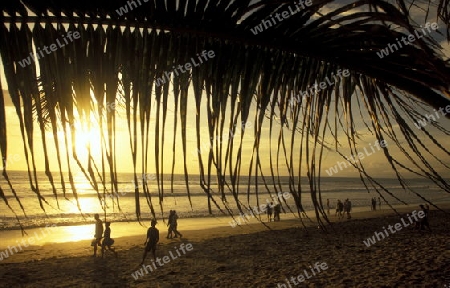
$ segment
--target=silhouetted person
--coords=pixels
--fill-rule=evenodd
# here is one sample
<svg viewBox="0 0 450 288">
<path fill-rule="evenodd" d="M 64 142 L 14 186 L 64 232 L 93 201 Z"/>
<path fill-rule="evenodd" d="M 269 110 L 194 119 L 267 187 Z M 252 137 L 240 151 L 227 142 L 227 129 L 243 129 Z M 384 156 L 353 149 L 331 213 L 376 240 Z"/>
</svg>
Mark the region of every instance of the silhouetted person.
<svg viewBox="0 0 450 288">
<path fill-rule="evenodd" d="M 108 250 L 113 252 L 114 253 L 116 258 L 117 258 L 117 254 L 114 248 L 112 247 L 111 247 L 114 243 L 114 239 L 111 238 L 111 235 L 110 222 L 105 222 L 105 228 L 106 226 L 104 233 L 104 238 L 102 242 L 102 259 L 106 248 L 108 248 Z"/>
<path fill-rule="evenodd" d="M 281 205 L 280 203 L 279 203 L 275 205 L 274 210 L 274 221 L 280 221 Z"/>
<path fill-rule="evenodd" d="M 327 205 L 326 203 L 327 207 L 327 212 L 329 216 L 330 214 L 330 202 L 328 198 L 327 201 Z"/>
<path fill-rule="evenodd" d="M 271 222 L 272 218 L 272 210 L 273 202 L 269 203 L 271 204 L 267 203 L 266 208 L 267 212 L 268 222 Z"/>
<path fill-rule="evenodd" d="M 168 229 L 168 233 L 166 237 L 167 239 L 171 239 L 172 238 L 173 226 L 172 221 L 173 223 L 174 210 L 170 210 L 170 213 L 168 219 L 168 225 L 167 223 Z"/>
<path fill-rule="evenodd" d="M 420 230 L 424 230 L 425 225 L 431 233 L 431 229 L 429 225 L 428 215 L 429 213 L 429 209 L 425 208 L 425 206 L 424 205 L 420 205 L 420 207 L 424 213 L 425 215 L 420 221 Z"/>
<path fill-rule="evenodd" d="M 94 251 L 94 257 L 96 257 L 97 253 L 97 246 L 101 245 L 101 241 L 103 234 L 103 224 L 99 216 L 99 214 L 95 214 L 94 217 L 95 221 L 96 219 L 94 239 L 93 243 Z"/>
<path fill-rule="evenodd" d="M 151 222 L 151 227 L 148 229 L 145 244 L 144 242 L 145 248 L 143 258 L 141 263 L 140 264 L 141 266 L 144 262 L 148 252 L 152 251 L 152 254 L 155 261 L 156 261 L 156 248 L 157 244 L 159 241 L 159 230 L 155 227 L 157 223 L 156 219 L 152 219 Z"/>
<path fill-rule="evenodd" d="M 352 206 L 351 202 L 348 198 L 345 200 L 344 207 L 345 211 L 347 215 L 347 219 L 351 219 L 351 214 L 350 214 Z"/>
<path fill-rule="evenodd" d="M 336 212 L 338 215 L 338 217 L 339 219 L 343 217 L 344 206 L 342 202 L 339 200 L 338 200 L 337 204 L 336 208 L 337 206 Z"/>
<path fill-rule="evenodd" d="M 381 200 L 379 196 L 378 198 L 379 210 L 381 210 Z"/>
<path fill-rule="evenodd" d="M 177 222 L 178 216 L 175 210 L 173 210 L 173 214 L 171 223 L 172 229 L 173 233 L 174 231 L 175 236 L 172 238 L 178 238 L 178 234 L 179 235 L 181 239 L 182 238 L 182 234 L 177 230 L 177 224 L 178 226 Z"/>
</svg>

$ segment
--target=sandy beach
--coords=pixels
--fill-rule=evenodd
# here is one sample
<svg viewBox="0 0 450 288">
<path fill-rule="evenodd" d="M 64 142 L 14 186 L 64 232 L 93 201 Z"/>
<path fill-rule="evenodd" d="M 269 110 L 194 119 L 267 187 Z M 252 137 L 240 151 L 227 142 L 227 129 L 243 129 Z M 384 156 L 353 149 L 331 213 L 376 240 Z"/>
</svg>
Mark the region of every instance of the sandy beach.
<svg viewBox="0 0 450 288">
<path fill-rule="evenodd" d="M 420 209 L 416 205 L 399 209 L 400 216 L 389 210 L 354 213 L 351 220 L 339 220 L 331 214 L 332 224 L 327 226 L 326 234 L 314 224 L 303 218 L 307 228 L 303 227 L 299 219 L 290 219 L 269 223 L 270 230 L 256 221 L 233 229 L 229 225 L 199 230 L 186 230 L 180 225 L 179 229 L 183 235 L 182 239 L 165 239 L 167 230 L 162 222 L 157 225 L 161 239 L 156 256 L 161 258 L 162 265 L 153 262 L 149 254 L 145 262 L 147 271 L 140 265 L 145 237 L 145 228 L 143 235 L 115 238 L 113 222 L 112 227 L 118 258 L 108 252 L 104 259 L 92 257 L 92 248 L 88 240 L 66 243 L 46 244 L 42 246 L 31 246 L 0 262 L 0 287 L 290 287 L 443 287 L 450 285 L 450 225 L 449 221 L 450 205 L 442 205 L 447 213 L 431 209 L 430 216 L 431 233 L 427 231 L 417 231 L 403 225 L 411 212 Z M 402 223 L 402 229 L 385 237 L 368 247 L 362 242 L 396 223 Z M 140 270 L 142 275 L 135 274 Z"/>
</svg>

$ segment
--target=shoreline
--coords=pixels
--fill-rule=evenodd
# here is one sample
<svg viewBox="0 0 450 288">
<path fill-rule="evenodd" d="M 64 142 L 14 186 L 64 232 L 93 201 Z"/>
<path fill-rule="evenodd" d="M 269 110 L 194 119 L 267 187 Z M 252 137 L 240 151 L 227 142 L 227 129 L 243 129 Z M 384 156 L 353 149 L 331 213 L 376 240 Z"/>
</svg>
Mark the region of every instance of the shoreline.
<svg viewBox="0 0 450 288">
<path fill-rule="evenodd" d="M 284 214 L 280 222 L 267 222 L 266 214 L 261 214 L 264 224 L 253 218 L 239 226 L 234 227 L 230 226 L 231 217 L 210 217 L 179 219 L 178 226 L 181 233 L 191 239 L 200 241 L 209 235 L 213 238 L 225 235 L 243 235 L 265 231 L 299 228 L 305 230 L 316 230 L 316 222 L 312 211 L 310 211 L 307 218 Z M 19 263 L 25 259 L 19 257 L 22 253 L 26 255 L 29 250 L 54 247 L 60 245 L 64 246 L 68 244 L 78 247 L 85 247 L 79 251 L 86 251 L 86 246 L 90 248 L 90 242 L 93 238 L 94 230 L 94 221 L 90 224 L 46 227 L 42 227 L 26 230 L 28 235 L 21 236 L 21 230 L 9 230 L 0 234 L 0 252 L 14 245 L 18 247 L 22 240 L 26 241 L 40 233 L 45 229 L 46 236 L 40 240 L 35 238 L 31 249 L 23 249 L 11 257 L 1 260 L 0 263 Z M 136 244 L 140 238 L 145 240 L 145 235 L 149 225 L 143 226 L 136 221 L 129 222 L 115 222 L 111 223 L 112 237 L 115 241 L 115 246 L 120 246 L 120 249 L 128 250 L 132 248 L 120 243 Z M 343 219 L 338 220 L 330 209 L 330 224 L 326 224 L 325 229 L 330 233 L 336 225 L 347 222 L 357 222 L 361 220 L 381 219 L 399 216 L 391 209 L 383 210 L 351 212 L 352 220 Z M 395 207 L 401 216 L 420 209 L 417 204 L 407 206 Z M 159 220 L 157 226 L 160 232 L 160 243 L 166 243 L 167 228 L 165 223 Z M 450 210 L 450 203 L 441 203 L 441 209 Z M 73 251 L 68 254 L 81 256 L 85 254 Z M 439 211 L 430 206 L 430 214 Z M 69 240 L 74 236 L 76 240 Z M 57 241 L 51 240 L 58 237 Z M 200 238 L 194 235 L 201 235 Z M 42 260 L 47 258 L 38 258 Z"/>
<path fill-rule="evenodd" d="M 118 258 L 107 252 L 104 258 L 93 258 L 89 240 L 33 246 L 26 250 L 0 262 L 0 287 L 159 287 L 277 287 L 288 280 L 293 283 L 292 277 L 297 277 L 305 270 L 309 271 L 317 263 L 327 263 L 327 269 L 305 278 L 303 285 L 292 285 L 292 287 L 404 287 L 442 287 L 450 281 L 450 225 L 448 218 L 450 203 L 442 206 L 446 212 L 430 209 L 430 224 L 434 233 L 415 231 L 409 227 L 366 248 L 363 242 L 384 226 L 398 222 L 403 215 L 419 209 L 416 205 L 398 209 L 399 215 L 390 210 L 354 213 L 351 220 L 338 221 L 332 216 L 332 224 L 326 226 L 328 233 L 316 228 L 315 223 L 303 218 L 306 230 L 299 219 L 283 219 L 279 222 L 268 223 L 270 230 L 260 223 L 252 223 L 238 227 L 217 226 L 212 228 L 187 230 L 180 224 L 180 231 L 183 235 L 183 239 L 166 239 L 166 228 L 159 222 L 160 240 L 157 249 L 157 257 L 162 259 L 180 247 L 192 244 L 193 250 L 176 258 L 152 271 L 139 266 L 142 256 L 146 229 L 142 228 L 143 234 L 121 237 L 114 237 L 114 226 L 111 227 Z M 152 259 L 148 256 L 144 265 L 150 266 Z M 142 271 L 142 276 L 134 278 L 136 271 Z"/>
<path fill-rule="evenodd" d="M 53 214 L 49 217 L 35 217 L 31 216 L 27 218 L 22 218 L 20 219 L 26 232 L 30 230 L 37 229 L 54 224 L 59 227 L 68 227 L 90 225 L 93 223 L 92 218 L 95 213 L 84 213 L 82 214 L 71 214 L 87 219 L 84 221 L 75 221 L 71 222 L 67 221 L 62 221 L 58 223 L 56 220 L 64 218 L 65 219 L 70 219 L 73 217 L 64 217 L 64 214 Z M 180 219 L 181 221 L 188 220 L 197 220 L 204 219 L 215 220 L 217 219 L 226 221 L 227 223 L 232 220 L 231 216 L 222 214 L 223 213 L 217 213 L 199 216 L 183 215 Z M 368 205 L 355 206 L 354 202 L 358 203 L 357 199 L 356 201 L 352 201 L 352 212 L 372 212 Z M 129 223 L 139 223 L 139 221 L 135 219 L 125 219 L 109 219 L 107 220 L 113 223 L 120 223 L 124 224 Z M 286 218 L 292 219 L 295 218 L 299 219 L 298 214 L 290 211 L 284 206 L 285 211 L 280 214 Z M 4 233 L 8 231 L 21 231 L 20 226 L 8 226 L 0 228 L 0 233 Z M 417 201 L 419 202 L 404 204 L 395 204 L 391 206 L 396 209 L 400 209 L 424 203 Z M 303 207 L 309 217 L 314 217 L 314 208 L 310 205 L 304 205 Z M 444 200 L 432 202 L 441 209 L 445 209 L 446 204 L 450 202 Z M 383 203 L 382 209 L 378 211 L 378 203 L 376 212 L 383 211 L 393 211 L 389 206 Z M 37 218 L 43 221 L 41 224 L 26 225 L 25 221 L 36 221 Z M 148 222 L 153 218 L 149 216 L 141 217 L 141 224 Z M 16 220 L 16 218 L 11 216 L 0 218 L 0 222 L 7 220 Z M 267 217 L 265 213 L 254 213 L 264 219 Z M 158 212 L 156 215 L 159 222 L 162 222 L 163 218 Z M 329 208 L 332 216 L 335 209 L 335 203 L 332 203 L 333 208 Z M 233 211 L 233 215 L 236 219 L 240 216 L 237 211 Z M 104 220 L 104 215 L 99 213 L 103 222 Z M 250 209 L 246 213 L 251 216 Z M 291 205 L 289 208 L 294 209 L 295 207 Z M 163 219 L 167 221 L 168 215 Z"/>
</svg>

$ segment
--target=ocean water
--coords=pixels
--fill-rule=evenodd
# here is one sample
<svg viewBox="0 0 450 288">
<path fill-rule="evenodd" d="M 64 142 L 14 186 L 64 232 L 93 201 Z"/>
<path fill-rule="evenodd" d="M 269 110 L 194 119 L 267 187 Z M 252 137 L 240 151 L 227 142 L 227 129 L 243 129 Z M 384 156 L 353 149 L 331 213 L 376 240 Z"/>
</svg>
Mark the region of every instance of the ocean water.
<svg viewBox="0 0 450 288">
<path fill-rule="evenodd" d="M 66 194 L 64 198 L 59 178 L 55 178 L 55 185 L 58 192 L 58 199 L 54 197 L 51 186 L 44 173 L 38 173 L 39 189 L 46 202 L 42 204 L 45 210 L 40 207 L 37 195 L 30 188 L 27 172 L 21 171 L 11 171 L 9 177 L 26 212 L 26 217 L 4 179 L 0 177 L 0 186 L 4 191 L 9 204 L 17 215 L 24 227 L 41 227 L 47 224 L 70 225 L 91 223 L 93 214 L 98 213 L 110 221 L 134 221 L 136 220 L 133 173 L 118 173 L 118 191 L 114 197 L 103 197 L 103 188 L 100 189 L 100 197 L 82 174 L 75 175 L 74 180 L 81 212 L 79 210 L 76 199 L 66 179 Z M 170 175 L 165 175 L 162 184 L 164 191 L 164 198 L 160 201 L 155 175 L 145 175 L 138 178 L 138 184 L 140 193 L 139 202 L 142 218 L 147 219 L 151 218 L 150 206 L 152 205 L 159 219 L 168 216 L 169 210 L 175 209 L 181 218 L 220 216 L 229 209 L 234 213 L 238 213 L 234 198 L 229 190 L 225 190 L 226 200 L 222 202 L 216 181 L 211 184 L 211 191 L 217 206 L 212 201 L 208 203 L 208 198 L 200 185 L 200 176 L 190 174 L 189 179 L 191 202 L 190 204 L 183 175 L 174 175 L 173 184 Z M 367 191 L 361 182 L 359 178 L 347 178 L 323 177 L 321 181 L 321 198 L 325 207 L 326 199 L 330 199 L 331 209 L 334 209 L 337 199 L 350 199 L 355 210 L 365 209 L 370 210 L 370 198 L 379 196 L 374 189 Z M 239 189 L 238 199 L 244 207 L 255 207 L 259 198 L 259 205 L 265 204 L 272 199 L 260 178 L 257 188 L 253 179 L 248 187 L 248 177 L 242 177 Z M 430 181 L 422 179 L 411 179 L 407 181 L 411 189 L 434 203 L 450 202 L 450 195 L 433 185 Z M 396 179 L 378 179 L 392 194 L 409 204 L 419 204 L 425 202 L 412 192 L 404 190 Z M 18 229 L 18 223 L 15 215 L 0 198 L 0 229 Z M 309 188 L 306 179 L 302 179 L 302 204 L 305 210 L 313 210 Z M 289 192 L 289 177 L 281 177 L 275 180 L 279 192 Z M 287 199 L 283 207 L 288 213 L 296 212 L 293 197 L 289 194 L 284 194 Z M 142 186 L 142 178 L 147 178 L 151 197 L 151 204 L 144 196 Z M 383 195 L 389 203 L 394 205 L 402 203 L 382 191 Z M 275 191 L 273 183 L 269 180 L 268 185 L 273 196 Z M 110 183 L 106 183 L 106 195 L 110 195 Z M 106 212 L 102 208 L 102 202 L 106 200 Z M 207 210 L 210 203 L 212 210 L 212 216 Z M 382 199 L 382 207 L 386 209 L 386 205 Z M 249 189 L 250 197 L 246 196 Z"/>
</svg>

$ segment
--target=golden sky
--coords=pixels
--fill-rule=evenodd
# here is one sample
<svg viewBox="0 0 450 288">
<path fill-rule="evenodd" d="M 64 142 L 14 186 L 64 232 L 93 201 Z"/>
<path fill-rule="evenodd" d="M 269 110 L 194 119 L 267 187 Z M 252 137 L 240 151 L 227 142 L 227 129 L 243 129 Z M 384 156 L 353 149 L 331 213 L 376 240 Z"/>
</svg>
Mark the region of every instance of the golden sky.
<svg viewBox="0 0 450 288">
<path fill-rule="evenodd" d="M 8 170 L 26 170 L 26 164 L 23 149 L 23 143 L 16 114 L 13 106 L 8 105 L 6 109 L 7 117 L 8 148 L 7 163 Z M 116 131 L 117 140 L 118 162 L 118 172 L 132 172 L 131 156 L 127 124 L 124 111 L 119 106 Z M 190 90 L 191 99 L 188 103 L 187 148 L 187 160 L 189 172 L 197 175 L 198 169 L 195 123 L 195 110 L 193 94 Z M 100 155 L 100 133 L 98 129 L 93 129 L 89 131 L 78 122 L 76 126 L 78 131 L 76 145 L 78 154 L 82 160 L 87 154 L 86 144 L 90 143 L 93 155 Z M 166 135 L 164 146 L 165 172 L 169 174 L 172 163 L 172 152 L 174 121 L 173 100 L 169 95 L 168 111 L 165 131 Z M 386 168 L 387 162 L 381 151 L 368 156 L 362 160 L 364 165 L 374 174 L 384 177 L 394 177 L 392 170 Z M 247 169 L 254 141 L 253 132 L 253 124 L 254 114 L 250 114 L 249 123 L 245 133 L 243 149 L 243 168 Z M 266 120 L 263 129 L 260 149 L 263 166 L 267 174 L 269 170 L 269 133 L 268 120 Z M 369 148 L 375 141 L 375 137 L 366 130 L 360 120 L 356 120 L 356 129 L 362 138 L 358 141 L 360 149 Z M 335 165 L 339 161 L 343 161 L 342 157 L 332 151 L 324 151 L 322 167 L 322 174 L 327 177 L 325 170 Z M 175 156 L 176 160 L 175 173 L 183 173 L 182 158 L 183 160 L 180 131 L 180 121 L 178 121 Z M 44 170 L 44 166 L 41 140 L 38 126 L 35 126 L 35 146 L 38 170 Z M 201 114 L 202 155 L 206 161 L 208 142 L 208 128 L 205 114 Z M 46 135 L 49 146 L 50 163 L 53 170 L 57 171 L 56 153 L 53 143 L 53 135 L 48 131 Z M 434 37 L 443 45 L 443 51 L 448 58 L 450 55 L 450 46 L 444 39 L 442 34 L 430 35 Z M 342 154 L 350 156 L 346 136 L 341 132 L 338 138 L 341 144 Z M 358 176 L 354 168 L 341 170 L 335 175 L 340 177 L 349 176 Z M 272 157 L 276 157 L 276 149 L 278 133 L 278 127 L 272 137 Z M 400 159 L 406 159 L 393 144 L 387 139 L 389 149 Z M 3 89 L 8 89 L 3 73 L 3 67 L 0 62 L 0 77 Z M 150 151 L 154 151 L 154 129 L 150 129 L 150 136 L 151 142 Z M 450 124 L 448 119 L 440 118 L 439 123 L 450 130 Z M 150 153 L 150 163 L 149 173 L 154 172 L 154 156 Z M 444 136 L 436 136 L 444 144 L 449 140 Z M 153 109 L 151 126 L 155 123 L 155 114 Z M 443 152 L 437 152 L 438 157 L 445 160 Z M 326 143 L 334 143 L 334 138 L 327 138 Z M 437 164 L 436 169 L 442 172 L 446 170 Z M 431 141 L 423 138 L 425 143 L 431 147 Z M 64 148 L 61 131 L 60 147 Z M 92 118 L 90 123 L 98 123 L 98 119 Z M 233 137 L 236 141 L 240 136 L 239 132 Z M 426 114 L 434 113 L 431 108 Z M 203 110 L 207 103 L 202 103 Z M 101 159 L 96 159 L 99 166 Z M 436 153 L 435 148 L 429 148 Z M 440 30 L 444 27 L 441 23 Z M 399 129 L 395 131 L 400 134 Z M 415 21 L 420 22 L 419 18 Z M 289 132 L 286 128 L 285 133 Z"/>
<path fill-rule="evenodd" d="M 360 154 L 362 163 L 374 176 L 387 177 L 394 177 L 392 171 L 387 168 L 387 162 L 381 149 L 372 149 L 375 145 L 376 138 L 366 130 L 361 121 L 356 121 L 356 128 L 360 137 L 358 148 L 364 155 Z M 7 166 L 8 170 L 26 170 L 26 165 L 18 120 L 13 106 L 6 106 L 7 117 L 8 149 Z M 100 167 L 100 133 L 96 124 L 98 120 L 93 117 L 91 123 L 94 127 L 89 131 L 78 122 L 75 126 L 77 130 L 76 151 L 82 163 L 87 163 L 87 144 L 91 144 L 91 150 L 98 166 Z M 117 148 L 118 172 L 132 172 L 132 165 L 128 129 L 123 108 L 117 107 Z M 195 108 L 192 100 L 189 104 L 187 132 L 187 160 L 189 173 L 198 174 L 198 167 L 195 125 Z M 173 103 L 169 103 L 168 112 L 165 131 L 166 135 L 164 147 L 164 173 L 170 173 L 172 162 L 173 129 L 174 125 L 173 116 Z M 245 133 L 242 157 L 243 169 L 248 169 L 253 142 L 253 121 L 249 121 Z M 265 122 L 261 139 L 261 160 L 267 174 L 269 171 L 269 134 L 268 121 Z M 343 161 L 342 157 L 333 151 L 324 150 L 322 172 L 323 176 L 328 176 L 325 170 Z M 36 125 L 35 138 L 36 161 L 38 170 L 44 170 L 44 159 L 42 151 L 42 144 L 39 129 Z M 178 122 L 175 173 L 183 174 L 182 160 L 183 158 L 180 131 L 180 122 Z M 207 134 L 208 136 L 206 115 L 202 113 L 201 124 L 202 146 L 202 153 L 205 164 L 208 150 Z M 53 136 L 51 132 L 46 132 L 51 169 L 57 171 L 56 151 L 53 144 Z M 348 147 L 347 137 L 342 133 L 338 138 L 341 144 L 340 151 L 346 156 L 351 156 Z M 406 159 L 390 139 L 386 139 L 387 145 L 393 155 L 401 159 Z M 338 177 L 357 176 L 355 168 L 346 168 L 332 175 Z M 276 157 L 276 149 L 278 132 L 276 128 L 272 141 L 272 157 Z M 149 173 L 155 173 L 154 156 L 151 151 L 149 161 Z M 154 150 L 154 129 L 150 129 L 150 151 Z M 59 134 L 60 138 L 60 147 L 65 148 L 62 130 Z M 326 142 L 334 147 L 334 138 L 326 138 Z M 240 131 L 233 136 L 237 142 L 240 138 Z M 447 140 L 443 135 L 440 139 L 443 144 Z M 431 146 L 431 141 L 424 138 L 425 143 Z M 449 121 L 441 118 L 448 128 Z M 443 153 L 437 152 L 443 157 L 440 159 L 445 159 Z M 61 158 L 65 167 L 65 157 Z M 151 124 L 155 123 L 153 114 Z M 253 119 L 254 115 L 250 115 L 249 119 Z M 294 157 L 296 161 L 298 164 L 298 157 Z M 290 132 L 285 128 L 285 133 Z M 438 170 L 444 171 L 437 166 Z M 397 133 L 401 132 L 397 129 Z"/>
</svg>

